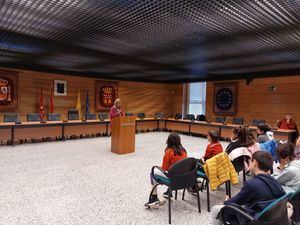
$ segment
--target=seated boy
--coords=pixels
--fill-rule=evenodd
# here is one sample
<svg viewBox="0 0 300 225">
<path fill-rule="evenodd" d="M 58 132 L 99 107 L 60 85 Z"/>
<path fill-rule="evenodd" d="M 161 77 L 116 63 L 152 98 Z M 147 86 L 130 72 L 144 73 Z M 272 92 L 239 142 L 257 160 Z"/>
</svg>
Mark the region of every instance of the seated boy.
<svg viewBox="0 0 300 225">
<path fill-rule="evenodd" d="M 223 205 L 217 205 L 212 208 L 212 225 L 223 225 L 218 215 L 222 207 L 227 204 L 237 204 L 244 207 L 245 211 L 249 214 L 253 216 L 263 210 L 271 201 L 281 197 L 286 193 L 281 186 L 273 177 L 268 174 L 273 164 L 273 160 L 271 156 L 268 152 L 262 151 L 258 151 L 253 154 L 252 159 L 250 163 L 250 171 L 254 176 L 253 178 L 246 181 L 240 192 L 230 199 L 226 199 Z M 230 220 L 231 224 L 235 224 L 244 225 L 248 224 L 243 218 L 235 217 L 233 214 Z"/>
</svg>

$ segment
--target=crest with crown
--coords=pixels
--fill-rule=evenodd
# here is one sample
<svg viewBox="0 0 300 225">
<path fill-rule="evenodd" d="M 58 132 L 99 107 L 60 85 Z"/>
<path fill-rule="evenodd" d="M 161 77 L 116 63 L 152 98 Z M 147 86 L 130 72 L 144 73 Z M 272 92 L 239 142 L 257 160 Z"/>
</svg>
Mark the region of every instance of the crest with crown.
<svg viewBox="0 0 300 225">
<path fill-rule="evenodd" d="M 111 94 L 113 90 L 113 88 L 111 87 L 106 87 L 108 86 L 104 87 L 103 86 L 102 90 L 104 93 L 105 94 Z"/>
<path fill-rule="evenodd" d="M 0 78 L 0 86 L 7 86 L 8 82 L 7 80 L 3 79 Z"/>
</svg>

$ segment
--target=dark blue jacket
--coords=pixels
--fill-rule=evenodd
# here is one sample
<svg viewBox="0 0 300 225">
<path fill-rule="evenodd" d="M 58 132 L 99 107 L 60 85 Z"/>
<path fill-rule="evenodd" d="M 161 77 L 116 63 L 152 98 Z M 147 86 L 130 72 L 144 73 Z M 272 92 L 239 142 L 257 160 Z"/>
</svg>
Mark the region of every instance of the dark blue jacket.
<svg viewBox="0 0 300 225">
<path fill-rule="evenodd" d="M 224 202 L 225 205 L 232 203 L 240 205 L 244 205 L 245 209 L 253 216 L 257 213 L 261 211 L 273 200 L 279 198 L 285 194 L 285 192 L 281 186 L 272 176 L 265 174 L 259 174 L 251 179 L 247 180 L 242 188 L 239 193 L 230 199 Z"/>
</svg>

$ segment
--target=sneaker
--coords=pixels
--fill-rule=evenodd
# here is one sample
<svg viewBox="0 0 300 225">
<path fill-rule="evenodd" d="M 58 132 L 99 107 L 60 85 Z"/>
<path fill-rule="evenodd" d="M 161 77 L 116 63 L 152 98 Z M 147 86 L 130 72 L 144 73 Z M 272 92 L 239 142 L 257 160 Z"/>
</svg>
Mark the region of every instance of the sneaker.
<svg viewBox="0 0 300 225">
<path fill-rule="evenodd" d="M 162 200 L 158 199 L 157 195 L 152 195 L 149 200 L 145 205 L 145 207 L 149 209 L 152 208 L 156 208 L 164 204 L 165 202 L 165 200 Z"/>
<path fill-rule="evenodd" d="M 169 198 L 169 193 L 170 192 L 170 195 L 171 199 L 173 197 L 172 192 L 171 193 L 169 190 L 169 188 L 167 191 L 163 193 L 163 197 L 165 198 Z"/>
</svg>

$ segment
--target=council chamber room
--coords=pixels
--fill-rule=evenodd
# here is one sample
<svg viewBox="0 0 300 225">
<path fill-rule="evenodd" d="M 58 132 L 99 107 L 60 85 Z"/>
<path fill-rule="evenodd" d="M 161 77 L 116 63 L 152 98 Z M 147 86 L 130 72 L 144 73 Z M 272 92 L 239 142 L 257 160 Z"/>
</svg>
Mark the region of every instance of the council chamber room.
<svg viewBox="0 0 300 225">
<path fill-rule="evenodd" d="M 156 1 L 112 0 L 84 1 L 70 0 L 0 0 L 0 225 L 146 225 L 176 224 L 185 225 L 295 225 L 300 224 L 300 140 L 299 136 L 300 114 L 300 0 L 258 0 L 232 1 L 210 0 L 195 1 L 166 0 Z"/>
</svg>

